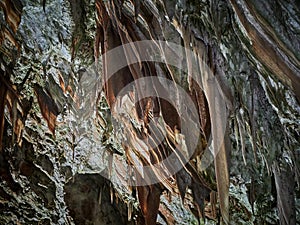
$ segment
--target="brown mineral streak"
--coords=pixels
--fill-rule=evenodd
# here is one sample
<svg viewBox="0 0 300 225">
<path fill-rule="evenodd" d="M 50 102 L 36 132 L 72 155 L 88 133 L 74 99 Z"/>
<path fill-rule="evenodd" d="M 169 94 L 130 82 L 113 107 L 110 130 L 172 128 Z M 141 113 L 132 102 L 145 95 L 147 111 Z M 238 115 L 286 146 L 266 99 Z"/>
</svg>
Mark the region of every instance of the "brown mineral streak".
<svg viewBox="0 0 300 225">
<path fill-rule="evenodd" d="M 300 77 L 299 64 L 296 68 L 292 69 L 293 67 L 291 62 L 289 62 L 288 57 L 283 58 L 283 57 L 274 46 L 277 46 L 268 41 L 264 36 L 265 34 L 260 33 L 256 27 L 249 22 L 246 16 L 242 11 L 236 1 L 237 0 L 230 0 L 231 3 L 239 19 L 246 30 L 252 43 L 253 44 L 249 47 L 250 51 L 253 51 L 256 57 L 273 73 L 285 84 L 289 87 L 293 89 L 299 102 L 300 102 Z M 243 7 L 247 7 L 246 5 Z"/>
<path fill-rule="evenodd" d="M 50 95 L 43 91 L 43 89 L 39 86 L 36 85 L 34 88 L 42 114 L 44 118 L 47 122 L 49 130 L 54 134 L 55 134 L 55 128 L 57 115 L 59 114 L 57 105 L 56 104 Z"/>
</svg>

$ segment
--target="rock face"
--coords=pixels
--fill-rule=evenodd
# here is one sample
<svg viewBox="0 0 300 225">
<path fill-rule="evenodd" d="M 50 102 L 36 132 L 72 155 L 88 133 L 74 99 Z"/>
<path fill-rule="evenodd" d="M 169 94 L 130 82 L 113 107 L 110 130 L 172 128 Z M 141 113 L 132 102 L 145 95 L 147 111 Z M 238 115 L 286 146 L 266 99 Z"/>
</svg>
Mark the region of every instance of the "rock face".
<svg viewBox="0 0 300 225">
<path fill-rule="evenodd" d="M 0 224 L 205 224 L 256 224 L 295 224 L 300 221 L 299 209 L 300 129 L 300 6 L 298 1 L 214 0 L 198 1 L 166 0 L 162 1 L 78 0 L 71 1 L 53 0 L 43 1 L 1 0 L 0 56 Z"/>
</svg>

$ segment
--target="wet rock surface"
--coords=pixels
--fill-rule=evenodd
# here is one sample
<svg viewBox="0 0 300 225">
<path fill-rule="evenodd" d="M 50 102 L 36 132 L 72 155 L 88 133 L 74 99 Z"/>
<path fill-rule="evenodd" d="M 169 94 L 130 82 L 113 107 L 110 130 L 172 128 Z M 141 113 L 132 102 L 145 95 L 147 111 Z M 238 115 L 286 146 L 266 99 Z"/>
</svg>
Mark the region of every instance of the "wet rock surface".
<svg viewBox="0 0 300 225">
<path fill-rule="evenodd" d="M 225 167 L 212 165 L 204 172 L 199 172 L 211 190 L 191 184 L 191 178 L 182 171 L 175 180 L 180 186 L 172 194 L 165 190 L 161 191 L 157 224 L 203 224 L 203 219 L 196 219 L 203 211 L 207 224 L 216 224 L 225 219 L 230 211 L 229 224 L 295 224 L 300 221 L 299 181 L 300 155 L 300 110 L 299 101 L 300 73 L 299 38 L 300 21 L 299 3 L 295 1 L 244 1 L 240 0 L 220 1 L 88 1 L 84 0 L 68 1 L 19 1 L 3 0 L 1 4 L 0 69 L 0 224 L 145 224 L 142 208 L 152 207 L 150 203 L 137 196 L 141 190 L 107 180 L 112 176 L 117 180 L 119 172 L 127 173 L 125 166 L 130 162 L 124 146 L 124 121 L 131 121 L 130 128 L 135 131 L 140 125 L 130 113 L 125 117 L 117 117 L 111 113 L 109 97 L 101 92 L 102 62 L 94 65 L 95 57 L 100 55 L 103 32 L 99 32 L 99 3 L 108 15 L 108 20 L 118 32 L 112 44 L 117 46 L 125 39 L 117 39 L 125 32 L 133 41 L 143 39 L 166 40 L 190 48 L 193 53 L 205 60 L 215 73 L 228 105 L 228 136 L 230 143 L 229 181 L 216 177 L 215 172 Z M 201 93 L 195 86 L 193 91 L 187 73 L 181 73 L 173 68 L 147 64 L 151 68 L 149 74 L 171 78 L 192 96 Z M 164 120 L 171 123 L 175 117 L 166 110 Z M 197 169 L 197 157 L 190 162 Z M 132 68 L 122 72 L 132 74 Z M 207 124 L 205 132 L 209 134 L 210 128 Z M 222 197 L 218 201 L 216 190 Z M 221 205 L 227 198 L 229 204 Z M 125 77 L 116 87 L 126 81 Z M 184 202 L 180 199 L 184 193 Z"/>
</svg>

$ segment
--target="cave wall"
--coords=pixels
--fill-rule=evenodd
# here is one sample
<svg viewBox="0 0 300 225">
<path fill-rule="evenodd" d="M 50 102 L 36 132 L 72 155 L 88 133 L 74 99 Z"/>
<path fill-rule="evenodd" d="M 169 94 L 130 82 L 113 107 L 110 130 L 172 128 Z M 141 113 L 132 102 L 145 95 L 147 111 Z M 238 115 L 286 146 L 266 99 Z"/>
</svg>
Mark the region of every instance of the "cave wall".
<svg viewBox="0 0 300 225">
<path fill-rule="evenodd" d="M 122 130 L 113 130 L 109 106 L 100 90 L 101 84 L 98 75 L 90 71 L 99 48 L 95 2 L 82 0 L 70 1 L 15 1 L 3 0 L 1 4 L 1 26 L 0 135 L 1 144 L 0 165 L 0 224 L 126 224 L 143 223 L 135 189 L 113 185 L 99 174 L 109 177 L 107 170 L 110 166 L 112 155 L 119 158 L 119 162 L 126 164 L 125 152 L 122 146 Z M 148 39 L 166 40 L 190 47 L 194 53 L 200 50 L 206 51 L 213 68 L 218 71 L 221 86 L 224 78 L 224 90 L 229 90 L 231 105 L 228 125 L 231 148 L 229 198 L 230 224 L 296 224 L 299 220 L 299 153 L 300 149 L 299 64 L 300 41 L 299 34 L 300 21 L 298 1 L 198 1 L 147 1 L 126 2 L 120 8 L 129 18 L 126 26 L 134 24 L 134 17 L 141 16 L 144 20 L 137 29 Z M 168 194 L 163 192 L 158 212 L 158 221 L 162 224 L 196 224 L 198 215 L 192 196 L 188 193 L 183 205 L 177 193 L 168 201 Z M 175 81 L 188 91 L 187 74 L 173 72 Z M 218 206 L 216 214 L 209 223 L 215 224 L 222 217 Z M 211 179 L 215 180 L 213 165 L 207 171 Z M 104 10 L 108 11 L 109 3 L 103 0 Z M 119 7 L 123 1 L 114 1 Z M 109 14 L 114 19 L 119 15 Z M 162 76 L 167 76 L 163 69 Z"/>
</svg>

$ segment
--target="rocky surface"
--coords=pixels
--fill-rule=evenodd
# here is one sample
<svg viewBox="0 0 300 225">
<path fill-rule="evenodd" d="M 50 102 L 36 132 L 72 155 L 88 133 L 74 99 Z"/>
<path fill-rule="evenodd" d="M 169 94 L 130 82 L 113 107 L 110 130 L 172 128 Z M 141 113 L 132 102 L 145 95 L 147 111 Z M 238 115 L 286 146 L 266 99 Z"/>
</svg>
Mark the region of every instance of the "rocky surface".
<svg viewBox="0 0 300 225">
<path fill-rule="evenodd" d="M 300 4 L 296 1 L 245 1 L 241 0 L 219 1 L 190 1 L 176 0 L 154 1 L 99 1 L 75 0 L 71 1 L 49 0 L 45 1 L 1 0 L 0 64 L 0 224 L 156 224 L 193 224 L 208 224 L 295 224 L 300 221 L 300 194 L 299 190 L 300 146 L 300 71 Z M 198 115 L 201 123 L 197 133 L 201 131 L 201 140 L 185 169 L 181 170 L 167 182 L 156 175 L 161 183 L 137 188 L 129 186 L 123 174 L 130 176 L 128 165 L 144 165 L 147 158 L 139 151 L 141 144 L 139 140 L 148 136 L 150 131 L 159 134 L 159 130 L 164 130 L 168 135 L 159 146 L 154 147 L 147 164 L 155 163 L 154 157 L 166 157 L 177 143 L 187 143 L 194 131 L 181 129 L 177 116 L 187 115 L 193 125 Z M 163 64 L 149 62 L 128 66 L 117 72 L 112 83 L 103 84 L 107 70 L 123 60 L 130 61 L 134 55 L 124 48 L 123 58 L 101 60 L 99 56 L 114 47 L 130 42 L 150 39 L 172 42 L 191 50 L 184 52 L 180 65 L 186 68 L 185 72 Z M 227 140 L 215 161 L 202 172 L 210 143 L 209 136 L 216 137 L 215 116 L 212 112 L 210 89 L 205 86 L 203 66 L 201 62 L 205 63 L 211 70 L 226 106 L 225 122 L 227 117 Z M 128 90 L 118 92 L 129 83 L 148 76 L 160 77 L 161 89 L 171 96 L 179 96 L 178 91 L 161 79 L 167 78 L 181 87 L 193 100 L 198 108 L 196 116 L 178 104 L 175 108 L 156 98 L 134 104 L 131 97 L 153 89 L 154 84 L 147 84 L 142 88 L 136 83 Z M 119 101 L 129 107 L 121 113 L 113 107 Z M 144 179 L 138 169 L 132 173 L 135 181 Z M 167 48 L 159 47 L 160 55 L 170 55 Z M 148 125 L 154 118 L 160 118 L 154 127 Z M 150 111 L 147 107 L 148 101 L 155 106 Z M 191 67 L 191 60 L 196 58 L 197 63 Z M 181 96 L 175 99 L 181 104 Z M 197 83 L 202 83 L 201 91 Z"/>
</svg>

